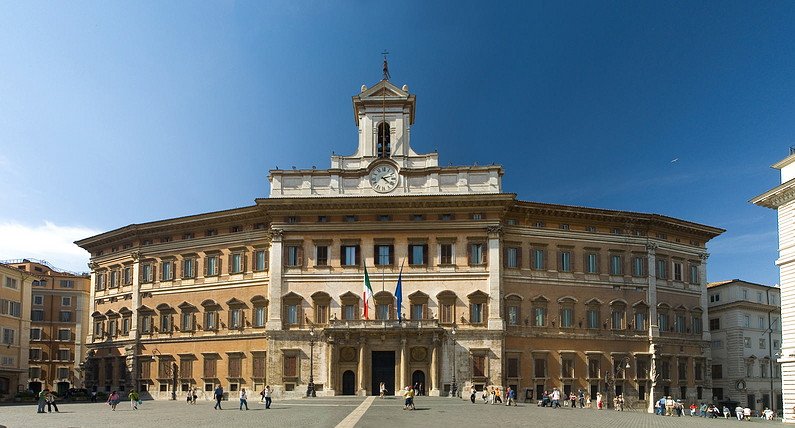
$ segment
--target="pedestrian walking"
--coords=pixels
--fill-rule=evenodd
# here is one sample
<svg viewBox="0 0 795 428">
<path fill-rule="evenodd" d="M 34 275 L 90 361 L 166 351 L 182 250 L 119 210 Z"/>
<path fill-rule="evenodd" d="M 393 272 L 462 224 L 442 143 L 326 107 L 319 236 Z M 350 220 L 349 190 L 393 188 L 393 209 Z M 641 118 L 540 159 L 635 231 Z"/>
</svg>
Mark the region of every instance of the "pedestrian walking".
<svg viewBox="0 0 795 428">
<path fill-rule="evenodd" d="M 119 401 L 119 394 L 114 390 L 109 397 L 107 402 L 111 407 L 112 411 L 115 411 Z"/>
<path fill-rule="evenodd" d="M 223 389 L 222 387 L 219 383 L 218 385 L 214 391 L 214 397 L 216 401 L 215 407 L 213 408 L 218 410 L 222 410 L 221 403 L 223 396 Z"/>
<path fill-rule="evenodd" d="M 191 397 L 192 399 L 191 404 L 194 405 L 196 404 L 197 396 L 197 389 L 195 388 L 192 389 Z"/>
<path fill-rule="evenodd" d="M 597 410 L 599 410 L 603 409 L 603 397 L 601 393 L 602 392 L 597 392 L 597 398 L 596 396 L 597 406 Z"/>
<path fill-rule="evenodd" d="M 138 393 L 136 390 L 132 390 L 129 394 L 128 397 L 130 401 L 131 407 L 134 411 L 138 409 L 139 400 L 140 398 Z"/>
<path fill-rule="evenodd" d="M 723 410 L 724 418 L 728 420 L 730 418 L 731 414 L 729 409 L 728 406 L 724 405 L 723 408 Z"/>
<path fill-rule="evenodd" d="M 386 392 L 386 387 L 384 382 L 380 382 L 379 387 L 379 395 L 381 399 L 385 398 Z"/>
<path fill-rule="evenodd" d="M 55 412 L 59 413 L 58 407 L 57 406 L 55 402 L 56 401 L 56 397 L 52 392 L 52 391 L 47 390 L 47 393 L 45 399 L 46 399 L 47 407 L 47 413 L 51 412 L 51 407 L 54 408 Z"/>
<path fill-rule="evenodd" d="M 738 405 L 735 409 L 735 415 L 737 419 L 737 420 L 742 421 L 743 417 L 743 407 L 738 404 Z"/>
<path fill-rule="evenodd" d="M 240 410 L 243 410 L 244 405 L 247 411 L 248 410 L 247 401 L 247 394 L 245 388 L 242 388 L 240 394 L 240 399 L 239 397 L 240 403 Z"/>
<path fill-rule="evenodd" d="M 268 409 L 270 408 L 272 400 L 271 395 L 271 391 L 270 386 L 266 386 L 264 390 L 263 390 L 261 394 L 263 398 L 265 404 L 265 408 Z"/>
<path fill-rule="evenodd" d="M 44 388 L 46 389 L 42 390 L 38 393 L 37 412 L 38 413 L 45 413 L 44 409 L 46 402 L 46 397 L 48 390 L 48 389 Z"/>
<path fill-rule="evenodd" d="M 470 387 L 470 400 L 472 404 L 474 404 L 476 399 L 476 390 L 474 386 L 474 385 Z"/>
<path fill-rule="evenodd" d="M 581 389 L 579 389 L 579 404 L 580 408 L 584 408 L 585 406 L 585 394 L 583 390 Z"/>
</svg>

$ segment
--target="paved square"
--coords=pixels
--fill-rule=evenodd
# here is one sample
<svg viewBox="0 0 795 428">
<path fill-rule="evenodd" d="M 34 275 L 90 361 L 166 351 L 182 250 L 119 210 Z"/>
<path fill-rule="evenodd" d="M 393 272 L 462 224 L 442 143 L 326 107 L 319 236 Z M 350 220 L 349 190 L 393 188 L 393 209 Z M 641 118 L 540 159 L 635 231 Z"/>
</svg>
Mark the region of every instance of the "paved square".
<svg viewBox="0 0 795 428">
<path fill-rule="evenodd" d="M 256 401 L 249 401 L 249 411 L 239 411 L 237 401 L 223 402 L 223 411 L 215 411 L 211 401 L 204 401 L 192 406 L 180 401 L 145 401 L 139 411 L 133 411 L 128 402 L 121 402 L 114 413 L 105 403 L 60 403 L 60 413 L 36 414 L 36 405 L 0 406 L 0 424 L 10 428 L 25 427 L 57 428 L 68 427 L 185 427 L 251 426 L 255 425 L 280 426 L 336 427 L 343 421 L 355 423 L 347 426 L 382 428 L 387 427 L 432 426 L 489 427 L 528 425 L 543 427 L 686 427 L 747 426 L 735 419 L 717 420 L 694 417 L 662 417 L 639 412 L 596 411 L 591 409 L 550 409 L 522 403 L 517 408 L 500 405 L 472 404 L 467 401 L 433 397 L 416 397 L 416 411 L 402 410 L 402 399 L 391 397 L 386 399 L 354 397 L 321 398 L 275 401 L 270 410 L 265 410 L 263 405 Z M 770 422 L 755 418 L 752 423 L 760 425 L 779 424 L 779 421 Z M 360 419 L 356 419 L 357 414 L 347 418 L 358 409 L 363 411 Z"/>
</svg>

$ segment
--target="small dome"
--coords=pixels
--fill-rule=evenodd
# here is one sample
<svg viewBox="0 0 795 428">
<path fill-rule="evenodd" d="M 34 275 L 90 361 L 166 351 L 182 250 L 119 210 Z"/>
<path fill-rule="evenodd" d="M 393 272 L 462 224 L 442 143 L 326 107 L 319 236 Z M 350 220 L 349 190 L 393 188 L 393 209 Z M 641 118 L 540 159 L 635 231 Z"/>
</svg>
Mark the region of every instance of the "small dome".
<svg viewBox="0 0 795 428">
<path fill-rule="evenodd" d="M 363 92 L 367 90 L 367 86 L 363 84 L 361 87 L 361 92 Z"/>
</svg>

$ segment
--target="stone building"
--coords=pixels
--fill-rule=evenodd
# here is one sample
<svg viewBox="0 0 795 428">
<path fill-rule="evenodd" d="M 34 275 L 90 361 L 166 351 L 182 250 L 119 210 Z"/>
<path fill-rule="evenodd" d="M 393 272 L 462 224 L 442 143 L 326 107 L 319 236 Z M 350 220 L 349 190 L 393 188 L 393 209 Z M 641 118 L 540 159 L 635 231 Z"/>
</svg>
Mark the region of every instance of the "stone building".
<svg viewBox="0 0 795 428">
<path fill-rule="evenodd" d="M 780 268 L 780 283 L 782 326 L 782 348 L 778 361 L 781 366 L 783 405 L 783 422 L 788 423 L 795 423 L 795 244 L 795 223 L 792 218 L 795 213 L 795 148 L 791 148 L 789 156 L 771 166 L 780 171 L 781 184 L 774 188 L 752 199 L 751 202 L 757 205 L 777 210 L 778 217 L 779 257 L 775 262 Z"/>
<path fill-rule="evenodd" d="M 34 276 L 11 266 L 0 263 L 0 332 L 2 340 L 0 344 L 0 401 L 13 399 L 14 394 L 26 390 L 28 364 L 30 319 L 31 297 L 31 288 L 33 281 L 39 279 Z"/>
<path fill-rule="evenodd" d="M 778 288 L 735 279 L 708 284 L 708 296 L 709 330 L 711 334 L 713 394 L 718 400 L 731 400 L 761 412 L 767 407 L 779 412 L 782 407 L 780 370 L 776 361 L 778 352 L 781 348 L 780 317 L 780 294 Z"/>
<path fill-rule="evenodd" d="M 417 99 L 407 89 L 383 80 L 352 98 L 359 145 L 352 156 L 331 156 L 331 169 L 270 170 L 270 196 L 256 200 L 253 206 L 128 226 L 78 241 L 79 245 L 91 252 L 93 317 L 90 366 L 93 382 L 103 389 L 137 387 L 161 398 L 196 388 L 208 395 L 219 382 L 234 396 L 241 387 L 258 390 L 268 383 L 281 395 L 306 395 L 310 382 L 320 395 L 375 394 L 381 381 L 391 393 L 407 384 L 421 384 L 430 396 L 488 384 L 512 386 L 528 399 L 551 387 L 622 393 L 646 406 L 653 392 L 709 398 L 709 333 L 702 328 L 706 319 L 706 243 L 723 230 L 660 215 L 525 202 L 502 190 L 501 166 L 439 166 L 437 153 L 417 154 L 410 143 Z M 363 319 L 363 283 L 365 265 L 373 290 L 369 319 Z M 402 285 L 402 301 L 395 298 L 398 278 Z"/>
<path fill-rule="evenodd" d="M 89 312 L 90 280 L 89 275 L 70 272 L 57 269 L 45 262 L 31 259 L 4 261 L 9 265 L 37 276 L 32 285 L 29 366 L 27 382 L 27 389 L 37 392 L 47 387 L 63 396 L 69 388 L 83 388 L 81 357 L 87 352 L 86 345 L 87 328 L 90 324 Z"/>
</svg>

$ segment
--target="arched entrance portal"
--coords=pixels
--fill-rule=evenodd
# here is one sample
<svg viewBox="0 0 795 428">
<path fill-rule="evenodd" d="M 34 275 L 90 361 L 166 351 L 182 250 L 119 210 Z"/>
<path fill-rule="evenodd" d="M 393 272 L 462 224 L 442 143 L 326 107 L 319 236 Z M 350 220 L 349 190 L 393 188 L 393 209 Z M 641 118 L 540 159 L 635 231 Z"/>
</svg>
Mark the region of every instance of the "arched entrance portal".
<svg viewBox="0 0 795 428">
<path fill-rule="evenodd" d="M 342 378 L 342 395 L 355 395 L 355 375 L 353 371 L 348 370 L 343 373 Z"/>
<path fill-rule="evenodd" d="M 426 395 L 425 392 L 427 386 L 426 384 L 424 371 L 420 370 L 415 370 L 412 375 L 412 385 L 418 390 L 414 392 L 419 395 Z"/>
</svg>

